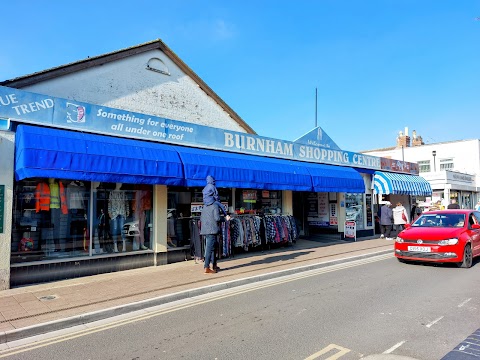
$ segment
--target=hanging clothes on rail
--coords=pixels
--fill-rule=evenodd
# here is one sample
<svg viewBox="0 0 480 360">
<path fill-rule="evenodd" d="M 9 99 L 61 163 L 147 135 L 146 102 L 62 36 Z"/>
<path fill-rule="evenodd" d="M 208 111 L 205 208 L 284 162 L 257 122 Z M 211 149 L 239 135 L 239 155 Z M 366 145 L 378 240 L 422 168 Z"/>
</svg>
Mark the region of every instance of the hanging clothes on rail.
<svg viewBox="0 0 480 360">
<path fill-rule="evenodd" d="M 298 233 L 295 218 L 290 215 L 268 215 L 264 217 L 266 236 L 267 243 L 278 243 L 285 242 L 292 243 L 298 239 Z"/>
<path fill-rule="evenodd" d="M 195 261 L 200 260 L 203 258 L 202 244 L 200 233 L 200 228 L 201 224 L 199 219 L 192 218 L 189 222 L 190 236 L 190 247 L 192 256 L 194 256 Z"/>
<path fill-rule="evenodd" d="M 249 246 L 255 247 L 261 245 L 262 245 L 261 240 L 260 228 L 261 226 L 261 217 L 254 215 L 246 215 L 242 216 L 237 216 L 230 220 L 231 226 L 231 242 L 234 247 L 242 247 L 246 251 L 248 251 Z"/>
</svg>

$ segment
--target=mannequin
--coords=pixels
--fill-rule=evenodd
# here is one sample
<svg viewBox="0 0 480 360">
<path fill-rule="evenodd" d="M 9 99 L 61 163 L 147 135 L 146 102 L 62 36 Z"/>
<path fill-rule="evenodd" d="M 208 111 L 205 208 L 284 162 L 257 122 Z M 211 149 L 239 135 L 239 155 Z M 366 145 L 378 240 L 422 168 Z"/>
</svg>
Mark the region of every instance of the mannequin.
<svg viewBox="0 0 480 360">
<path fill-rule="evenodd" d="M 117 242 L 121 237 L 122 241 L 122 252 L 126 252 L 126 238 L 123 232 L 123 227 L 126 219 L 129 215 L 130 211 L 129 209 L 127 197 L 125 192 L 120 190 L 122 183 L 116 183 L 116 189 L 110 192 L 108 202 L 108 213 L 111 220 L 111 227 L 113 236 L 114 246 L 114 252 L 118 252 L 118 247 Z"/>
<path fill-rule="evenodd" d="M 55 246 L 54 251 L 57 252 L 62 250 L 60 241 L 61 231 L 61 223 L 60 218 L 62 213 L 67 215 L 68 211 L 64 186 L 61 182 L 57 182 L 54 178 L 48 178 L 48 184 L 41 182 L 37 185 L 35 193 L 36 205 L 36 213 L 40 212 L 41 214 L 43 226 L 53 228 L 53 237 Z"/>
<path fill-rule="evenodd" d="M 67 193 L 68 211 L 68 219 L 67 223 L 69 227 L 68 238 L 69 236 L 71 250 L 81 249 L 88 252 L 88 246 L 82 242 L 85 242 L 85 232 L 88 228 L 87 219 L 87 207 L 85 199 L 89 197 L 86 194 L 86 189 L 83 183 L 78 181 L 72 181 L 67 186 L 66 195 Z"/>
<path fill-rule="evenodd" d="M 145 246 L 145 226 L 147 214 L 152 208 L 151 192 L 149 188 L 141 185 L 140 189 L 136 190 L 135 195 L 132 206 L 134 213 L 135 220 L 139 222 L 139 235 L 138 240 L 139 244 L 133 249 L 147 250 L 149 248 Z"/>
</svg>

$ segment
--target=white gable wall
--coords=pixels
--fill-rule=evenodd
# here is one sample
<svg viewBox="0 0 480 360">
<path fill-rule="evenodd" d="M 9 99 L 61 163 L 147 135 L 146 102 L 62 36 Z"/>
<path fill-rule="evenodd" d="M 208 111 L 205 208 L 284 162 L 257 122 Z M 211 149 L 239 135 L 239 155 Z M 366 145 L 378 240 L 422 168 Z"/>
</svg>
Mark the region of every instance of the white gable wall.
<svg viewBox="0 0 480 360">
<path fill-rule="evenodd" d="M 32 92 L 116 108 L 192 123 L 242 132 L 246 132 L 222 107 L 209 96 L 188 76 L 179 68 L 159 49 L 147 52 L 110 62 L 103 65 L 86 69 L 22 88 Z M 164 63 L 165 67 L 160 69 L 168 71 L 169 75 L 164 74 L 147 69 L 147 63 L 153 58 L 158 58 Z"/>
</svg>

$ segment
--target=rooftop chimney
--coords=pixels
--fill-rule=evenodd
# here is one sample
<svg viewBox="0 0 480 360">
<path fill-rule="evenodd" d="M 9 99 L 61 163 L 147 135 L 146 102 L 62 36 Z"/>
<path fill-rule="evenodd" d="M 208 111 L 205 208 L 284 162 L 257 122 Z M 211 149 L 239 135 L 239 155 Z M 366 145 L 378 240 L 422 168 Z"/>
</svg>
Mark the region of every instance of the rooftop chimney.
<svg viewBox="0 0 480 360">
<path fill-rule="evenodd" d="M 397 138 L 397 143 L 396 147 L 398 148 L 401 148 L 410 147 L 410 138 L 408 135 L 408 127 L 405 127 L 405 136 L 404 134 L 401 130 Z"/>
<path fill-rule="evenodd" d="M 412 144 L 413 147 L 418 146 L 424 145 L 424 144 L 423 140 L 421 136 L 417 135 L 415 130 L 414 129 L 412 133 L 413 137 Z"/>
</svg>

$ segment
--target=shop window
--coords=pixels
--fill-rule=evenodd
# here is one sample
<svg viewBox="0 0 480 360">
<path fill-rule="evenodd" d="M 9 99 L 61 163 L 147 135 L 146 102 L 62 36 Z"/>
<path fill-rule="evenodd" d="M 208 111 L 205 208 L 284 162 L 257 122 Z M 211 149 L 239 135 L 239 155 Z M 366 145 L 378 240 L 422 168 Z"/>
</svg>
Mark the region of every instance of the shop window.
<svg viewBox="0 0 480 360">
<path fill-rule="evenodd" d="M 11 248 L 11 263 L 71 258 L 90 255 L 90 250 L 93 255 L 151 249 L 152 217 L 152 187 L 122 184 L 96 183 L 81 181 L 58 179 L 35 178 L 16 182 L 14 192 L 13 222 Z M 90 193 L 92 185 L 94 193 L 92 202 Z M 89 218 L 92 207 L 94 218 Z"/>
<path fill-rule="evenodd" d="M 93 222 L 92 252 L 94 255 L 107 253 L 128 252 L 152 249 L 151 237 L 153 230 L 152 208 L 153 198 L 152 186 L 146 185 L 134 185 L 118 183 L 95 183 L 93 193 L 93 212 L 95 218 Z"/>
<path fill-rule="evenodd" d="M 425 160 L 423 161 L 418 161 L 419 171 L 420 173 L 425 172 L 430 172 L 431 170 L 430 164 L 430 160 Z"/>
<path fill-rule="evenodd" d="M 14 194 L 11 252 L 11 263 L 84 256 L 89 255 L 90 238 L 89 229 L 90 183 L 70 180 L 63 180 L 40 178 L 19 181 L 15 183 Z"/>
<path fill-rule="evenodd" d="M 454 168 L 454 163 L 452 158 L 448 158 L 450 159 L 440 159 L 440 170 L 450 170 Z"/>
<path fill-rule="evenodd" d="M 282 210 L 282 202 L 281 191 L 246 189 L 236 189 L 235 200 L 236 198 L 235 213 L 240 214 L 281 214 Z"/>
<path fill-rule="evenodd" d="M 346 217 L 346 221 L 356 221 L 356 228 L 359 230 L 364 230 L 364 207 L 363 194 L 348 193 L 345 195 Z"/>
<path fill-rule="evenodd" d="M 167 231 L 167 244 L 170 249 L 174 248 L 187 247 L 191 248 L 196 261 L 203 255 L 202 254 L 198 231 L 191 232 L 196 227 L 203 207 L 203 199 L 202 188 L 189 188 L 168 186 Z M 231 195 L 231 189 L 221 188 L 217 188 L 220 201 L 227 212 L 231 203 L 230 199 Z"/>
</svg>

